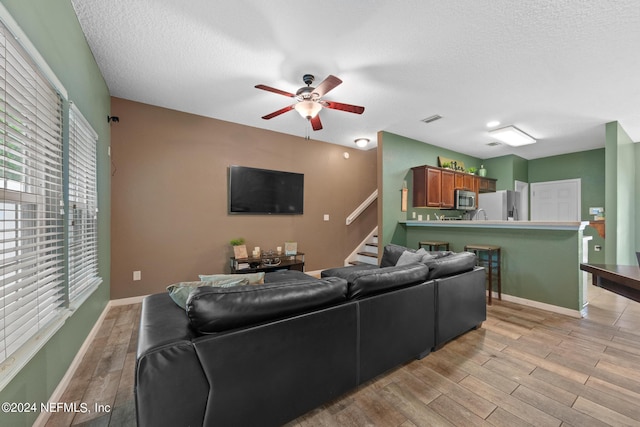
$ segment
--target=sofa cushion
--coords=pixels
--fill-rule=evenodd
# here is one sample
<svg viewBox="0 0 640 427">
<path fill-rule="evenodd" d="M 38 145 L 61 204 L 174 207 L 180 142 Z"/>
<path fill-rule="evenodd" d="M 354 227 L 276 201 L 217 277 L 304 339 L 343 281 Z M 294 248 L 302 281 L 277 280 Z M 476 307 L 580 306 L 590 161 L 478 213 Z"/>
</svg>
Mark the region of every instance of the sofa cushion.
<svg viewBox="0 0 640 427">
<path fill-rule="evenodd" d="M 245 277 L 226 277 L 204 281 L 199 281 L 181 282 L 167 286 L 167 290 L 172 300 L 182 309 L 186 309 L 186 302 L 191 291 L 199 287 L 206 286 L 212 286 L 227 287 L 243 285 L 248 285 L 250 281 Z"/>
<path fill-rule="evenodd" d="M 441 256 L 437 256 L 431 259 L 423 260 L 424 265 L 429 266 L 428 279 L 432 279 L 450 276 L 456 274 L 466 272 L 472 270 L 476 264 L 476 255 L 470 252 L 452 253 L 445 253 Z"/>
<path fill-rule="evenodd" d="M 228 278 L 232 278 L 243 277 L 247 279 L 250 284 L 264 284 L 265 272 L 257 272 L 255 273 L 229 274 L 198 275 L 201 281 L 213 281 L 222 280 Z"/>
<path fill-rule="evenodd" d="M 358 271 L 354 271 L 348 278 L 348 290 L 347 297 L 350 299 L 362 298 L 366 296 L 426 281 L 430 269 L 426 265 L 419 263 L 415 263 L 399 266 L 395 266 L 373 269 L 366 269 Z"/>
<path fill-rule="evenodd" d="M 318 308 L 338 303 L 346 299 L 347 283 L 344 279 L 337 278 L 313 279 L 292 282 L 272 283 L 259 286 L 239 286 L 231 288 L 201 287 L 193 291 L 188 298 L 186 311 L 193 328 L 202 334 L 215 333 L 282 318 L 311 311 Z"/>
<path fill-rule="evenodd" d="M 355 273 L 360 271 L 373 270 L 379 270 L 379 267 L 377 265 L 369 264 L 360 264 L 356 265 L 353 265 L 328 269 L 321 272 L 321 277 L 339 277 L 345 279 L 349 282 L 349 278 Z"/>
<path fill-rule="evenodd" d="M 405 250 L 398 259 L 395 266 L 398 266 L 421 262 L 424 256 L 430 256 L 424 251 L 420 251 L 412 252 L 414 251 Z"/>
<path fill-rule="evenodd" d="M 308 275 L 301 271 L 295 270 L 281 270 L 283 271 L 278 271 L 266 273 L 264 277 L 264 283 L 286 282 L 290 281 L 301 280 L 313 280 L 315 277 Z"/>
<path fill-rule="evenodd" d="M 395 266 L 398 260 L 403 253 L 408 250 L 416 252 L 403 246 L 398 245 L 394 244 L 387 244 L 384 248 L 382 257 L 380 263 L 380 267 L 386 267 Z"/>
</svg>

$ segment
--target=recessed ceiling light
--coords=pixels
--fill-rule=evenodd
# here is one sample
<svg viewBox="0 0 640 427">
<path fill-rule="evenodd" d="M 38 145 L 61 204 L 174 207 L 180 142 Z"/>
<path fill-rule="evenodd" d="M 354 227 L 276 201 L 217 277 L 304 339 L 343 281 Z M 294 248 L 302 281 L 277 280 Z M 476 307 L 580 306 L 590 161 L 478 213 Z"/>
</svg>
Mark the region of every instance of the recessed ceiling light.
<svg viewBox="0 0 640 427">
<path fill-rule="evenodd" d="M 491 121 L 486 124 L 487 127 L 490 128 L 500 125 L 500 123 L 501 122 L 493 120 L 495 121 Z"/>
<path fill-rule="evenodd" d="M 508 126 L 498 129 L 490 130 L 489 134 L 500 141 L 505 143 L 511 146 L 519 146 L 536 143 L 536 140 L 532 137 L 514 126 Z"/>
</svg>

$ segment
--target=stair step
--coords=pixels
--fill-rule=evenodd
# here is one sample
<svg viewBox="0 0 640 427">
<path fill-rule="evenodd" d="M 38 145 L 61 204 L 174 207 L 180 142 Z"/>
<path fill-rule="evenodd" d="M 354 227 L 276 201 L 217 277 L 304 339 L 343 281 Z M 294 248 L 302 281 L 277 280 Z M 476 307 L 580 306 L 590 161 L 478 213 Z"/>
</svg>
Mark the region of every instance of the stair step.
<svg viewBox="0 0 640 427">
<path fill-rule="evenodd" d="M 367 263 L 360 261 L 350 261 L 349 264 L 352 265 L 367 265 L 371 263 Z"/>
<path fill-rule="evenodd" d="M 368 242 L 364 244 L 366 245 L 364 246 L 367 246 L 378 247 L 378 243 L 376 242 Z"/>
<path fill-rule="evenodd" d="M 356 253 L 358 254 L 358 255 L 370 257 L 375 258 L 377 259 L 378 255 L 377 253 L 365 251 L 364 251 Z"/>
</svg>

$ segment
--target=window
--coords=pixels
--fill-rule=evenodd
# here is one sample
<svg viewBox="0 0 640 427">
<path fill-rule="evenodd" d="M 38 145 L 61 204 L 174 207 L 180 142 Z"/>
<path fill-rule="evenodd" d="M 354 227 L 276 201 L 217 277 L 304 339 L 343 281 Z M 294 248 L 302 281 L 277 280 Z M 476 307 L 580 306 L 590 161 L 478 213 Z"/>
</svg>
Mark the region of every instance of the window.
<svg viewBox="0 0 640 427">
<path fill-rule="evenodd" d="M 43 75 L 4 25 L 0 25 L 0 362 L 4 360 L 38 332 L 60 317 L 65 303 L 64 270 L 64 218 L 62 210 L 63 194 L 63 104 L 61 96 Z"/>
<path fill-rule="evenodd" d="M 97 197 L 96 150 L 97 135 L 77 109 L 72 106 L 69 115 L 69 224 L 68 251 L 69 299 L 72 304 L 99 285 L 101 280 L 98 276 L 98 253 L 97 216 L 98 212 Z"/>
</svg>

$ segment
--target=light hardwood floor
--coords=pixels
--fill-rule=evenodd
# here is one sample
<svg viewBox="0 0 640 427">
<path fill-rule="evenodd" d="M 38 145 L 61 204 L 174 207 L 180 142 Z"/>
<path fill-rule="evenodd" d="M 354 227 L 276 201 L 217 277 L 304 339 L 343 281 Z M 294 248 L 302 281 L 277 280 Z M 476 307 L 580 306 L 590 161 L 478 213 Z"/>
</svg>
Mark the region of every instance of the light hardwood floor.
<svg viewBox="0 0 640 427">
<path fill-rule="evenodd" d="M 352 392 L 289 423 L 287 427 L 320 426 L 459 426 L 482 425 L 509 426 L 605 426 L 640 425 L 640 304 L 589 285 L 590 302 L 586 318 L 577 319 L 511 303 L 496 301 L 488 309 L 488 318 L 480 329 L 467 333 L 421 360 L 412 361 L 360 387 Z M 112 308 L 64 395 L 64 401 L 107 404 L 113 408 L 110 412 L 83 414 L 58 413 L 50 417 L 47 426 L 134 426 L 133 378 L 140 304 Z"/>
</svg>

